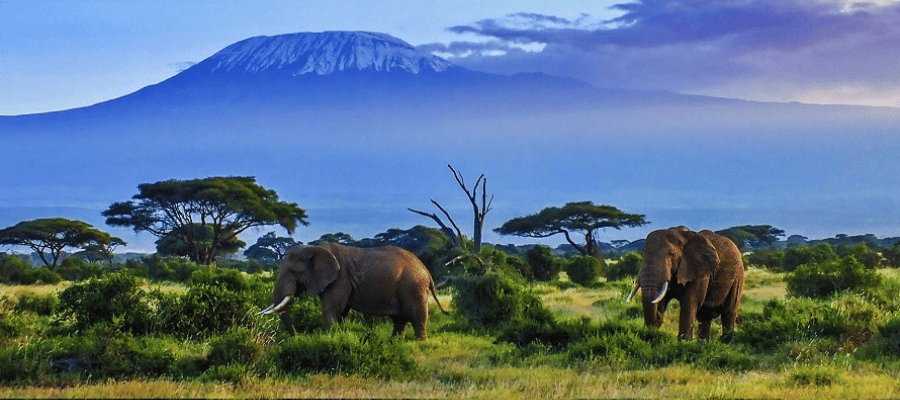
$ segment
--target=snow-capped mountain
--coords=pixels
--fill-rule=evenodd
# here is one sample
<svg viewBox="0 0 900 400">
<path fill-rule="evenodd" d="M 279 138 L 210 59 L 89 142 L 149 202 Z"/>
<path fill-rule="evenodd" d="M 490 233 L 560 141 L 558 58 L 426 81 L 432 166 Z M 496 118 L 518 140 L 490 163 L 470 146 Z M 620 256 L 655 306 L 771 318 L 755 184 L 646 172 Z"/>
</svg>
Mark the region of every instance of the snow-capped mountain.
<svg viewBox="0 0 900 400">
<path fill-rule="evenodd" d="M 245 72 L 249 73 L 278 72 L 297 76 L 306 74 L 327 75 L 344 71 L 360 71 L 367 70 L 391 72 L 401 71 L 410 73 L 431 72 L 442 72 L 454 66 L 450 63 L 436 56 L 418 51 L 408 43 L 387 34 L 366 32 L 325 32 L 321 33 L 299 33 L 271 36 L 254 37 L 236 43 L 225 48 L 195 67 L 199 70 L 207 72 Z"/>
</svg>

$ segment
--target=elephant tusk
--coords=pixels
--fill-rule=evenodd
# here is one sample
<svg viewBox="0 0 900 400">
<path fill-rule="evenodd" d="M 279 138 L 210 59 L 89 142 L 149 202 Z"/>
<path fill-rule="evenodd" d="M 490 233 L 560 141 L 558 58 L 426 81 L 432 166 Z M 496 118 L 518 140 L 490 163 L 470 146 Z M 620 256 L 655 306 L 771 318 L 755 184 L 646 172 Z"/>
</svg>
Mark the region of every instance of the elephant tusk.
<svg viewBox="0 0 900 400">
<path fill-rule="evenodd" d="M 628 296 L 626 297 L 625 301 L 626 303 L 630 302 L 634 295 L 636 294 L 640 287 L 636 281 L 635 286 Z"/>
<path fill-rule="evenodd" d="M 290 300 L 292 296 L 287 296 L 277 305 L 273 305 L 260 312 L 258 315 L 268 314 L 275 313 L 280 313 L 284 307 Z"/>
<path fill-rule="evenodd" d="M 661 301 L 664 297 L 667 291 L 668 287 L 668 282 L 664 282 L 662 286 L 661 285 L 660 293 L 655 299 L 650 302 L 654 304 L 655 304 Z"/>
</svg>

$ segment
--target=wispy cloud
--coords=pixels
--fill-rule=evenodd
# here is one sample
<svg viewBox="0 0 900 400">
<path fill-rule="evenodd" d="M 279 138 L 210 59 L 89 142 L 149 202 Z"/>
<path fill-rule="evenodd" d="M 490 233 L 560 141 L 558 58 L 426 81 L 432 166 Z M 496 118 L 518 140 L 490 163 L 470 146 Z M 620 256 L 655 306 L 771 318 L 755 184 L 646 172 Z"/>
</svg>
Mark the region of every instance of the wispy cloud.
<svg viewBox="0 0 900 400">
<path fill-rule="evenodd" d="M 520 13 L 448 28 L 451 32 L 480 36 L 483 40 L 428 45 L 423 48 L 449 56 L 457 63 L 473 68 L 500 73 L 539 71 L 583 79 L 598 85 L 672 90 L 774 100 L 811 99 L 812 94 L 828 92 L 829 88 L 869 88 L 883 95 L 890 88 L 900 89 L 900 28 L 900 4 L 896 1 L 760 0 L 641 0 L 612 6 L 620 15 L 612 19 L 599 21 L 585 14 L 574 20 L 550 15 Z M 866 102 L 857 95 L 852 102 Z M 899 97 L 886 102 L 900 104 Z"/>
</svg>

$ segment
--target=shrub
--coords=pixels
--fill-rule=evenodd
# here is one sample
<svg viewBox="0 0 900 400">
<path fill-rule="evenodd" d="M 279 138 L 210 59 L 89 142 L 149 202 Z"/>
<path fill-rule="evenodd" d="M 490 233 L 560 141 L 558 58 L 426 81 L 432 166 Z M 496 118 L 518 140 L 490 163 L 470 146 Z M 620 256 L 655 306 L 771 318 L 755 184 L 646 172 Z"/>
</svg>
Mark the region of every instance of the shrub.
<svg viewBox="0 0 900 400">
<path fill-rule="evenodd" d="M 198 339 L 214 334 L 223 334 L 234 326 L 252 326 L 253 319 L 249 317 L 251 307 L 246 297 L 221 287 L 202 284 L 195 286 L 191 286 L 184 295 L 156 293 L 157 310 L 156 329 L 159 333 L 175 335 L 181 337 Z"/>
<path fill-rule="evenodd" d="M 618 262 L 609 264 L 608 263 L 603 272 L 607 280 L 611 281 L 626 278 L 633 278 L 637 276 L 643 264 L 643 257 L 641 253 L 635 252 L 629 252 L 622 257 Z"/>
<path fill-rule="evenodd" d="M 559 260 L 553 255 L 550 247 L 541 245 L 537 245 L 529 249 L 525 254 L 525 260 L 531 268 L 532 274 L 537 281 L 548 281 L 556 279 L 561 269 Z"/>
<path fill-rule="evenodd" d="M 746 264 L 756 266 L 764 269 L 777 270 L 782 268 L 785 264 L 785 250 L 773 248 L 757 248 L 746 257 Z"/>
<path fill-rule="evenodd" d="M 277 366 L 283 373 L 296 373 L 311 374 L 318 373 L 341 374 L 356 374 L 384 378 L 400 378 L 416 370 L 417 366 L 408 344 L 402 341 L 394 341 L 369 335 L 361 339 L 356 333 L 334 330 L 330 332 L 306 335 L 297 335 L 289 337 L 275 349 L 274 359 Z"/>
<path fill-rule="evenodd" d="M 793 272 L 785 277 L 788 288 L 788 293 L 795 296 L 800 296 L 822 298 L 844 290 L 851 290 L 859 293 L 874 292 L 881 284 L 882 277 L 875 271 L 868 270 L 853 257 L 849 256 L 839 260 L 819 265 L 809 264 L 798 266 Z"/>
<path fill-rule="evenodd" d="M 100 263 L 89 263 L 78 257 L 68 257 L 62 261 L 57 271 L 62 278 L 69 281 L 82 281 L 94 277 L 99 277 L 108 269 Z"/>
<path fill-rule="evenodd" d="M 52 315 L 54 310 L 59 304 L 59 300 L 57 296 L 51 293 L 41 294 L 30 292 L 24 292 L 18 296 L 14 310 L 17 312 L 21 312 L 26 311 L 35 313 L 35 314 L 47 316 Z"/>
<path fill-rule="evenodd" d="M 825 243 L 821 243 L 813 247 L 803 246 L 788 247 L 785 252 L 782 267 L 784 271 L 790 272 L 802 265 L 816 265 L 838 260 L 838 257 L 831 245 Z"/>
<path fill-rule="evenodd" d="M 148 278 L 152 280 L 165 280 L 179 282 L 187 282 L 194 271 L 200 267 L 198 264 L 185 258 L 175 257 L 164 257 L 154 254 L 155 255 L 143 258 L 141 268 Z"/>
<path fill-rule="evenodd" d="M 58 322 L 71 322 L 71 327 L 76 330 L 84 330 L 96 324 L 103 322 L 111 322 L 115 318 L 123 318 L 122 328 L 129 332 L 138 334 L 146 332 L 149 328 L 151 320 L 151 310 L 145 301 L 146 295 L 140 288 L 140 280 L 127 271 L 123 271 L 109 274 L 101 278 L 93 278 L 83 283 L 75 284 L 65 289 L 59 296 L 59 306 L 56 313 Z"/>
<path fill-rule="evenodd" d="M 583 285 L 587 285 L 596 281 L 600 275 L 601 269 L 601 262 L 594 257 L 581 255 L 572 257 L 566 265 L 566 271 L 571 281 Z"/>
<path fill-rule="evenodd" d="M 250 364 L 259 360 L 263 353 L 263 346 L 251 332 L 247 328 L 237 326 L 230 329 L 221 336 L 213 337 L 209 342 L 210 351 L 207 358 L 211 366 L 219 366 L 232 363 L 243 364 Z"/>
<path fill-rule="evenodd" d="M 5 254 L 0 254 L 0 282 L 7 284 L 31 284 L 35 282 L 35 280 L 31 274 L 32 268 L 30 264 L 21 258 Z"/>
<path fill-rule="evenodd" d="M 481 276 L 465 275 L 454 280 L 453 311 L 464 318 L 471 324 L 479 326 L 496 327 L 510 321 L 523 320 L 532 320 L 539 323 L 553 319 L 550 311 L 545 308 L 539 298 L 526 289 L 521 279 L 502 271 L 490 271 Z"/>
<path fill-rule="evenodd" d="M 853 257 L 868 269 L 873 269 L 881 267 L 882 261 L 882 256 L 876 251 L 872 249 L 864 242 L 861 242 L 852 246 L 839 246 L 836 250 L 837 255 L 841 257 L 851 256 Z"/>
</svg>

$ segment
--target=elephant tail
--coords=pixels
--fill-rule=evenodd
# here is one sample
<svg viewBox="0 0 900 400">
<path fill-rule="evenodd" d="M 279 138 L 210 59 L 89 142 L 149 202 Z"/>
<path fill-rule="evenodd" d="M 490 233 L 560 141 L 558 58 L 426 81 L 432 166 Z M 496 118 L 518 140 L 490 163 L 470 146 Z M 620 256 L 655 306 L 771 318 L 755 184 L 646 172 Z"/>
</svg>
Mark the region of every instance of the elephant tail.
<svg viewBox="0 0 900 400">
<path fill-rule="evenodd" d="M 439 300 L 436 294 L 436 292 L 435 285 L 433 280 L 431 280 L 429 289 L 439 308 L 446 316 L 450 313 L 448 311 L 444 309 Z"/>
</svg>

